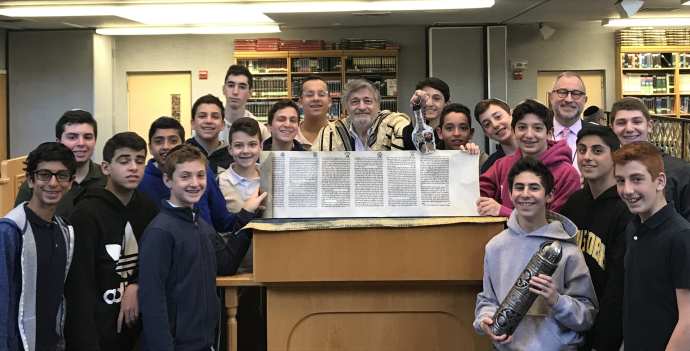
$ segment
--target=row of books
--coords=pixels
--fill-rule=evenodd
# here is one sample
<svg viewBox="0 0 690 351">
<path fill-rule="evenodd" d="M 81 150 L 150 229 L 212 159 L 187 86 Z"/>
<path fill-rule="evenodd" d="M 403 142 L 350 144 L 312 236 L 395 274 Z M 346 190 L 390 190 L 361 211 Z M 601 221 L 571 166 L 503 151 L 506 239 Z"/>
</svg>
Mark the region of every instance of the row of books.
<svg viewBox="0 0 690 351">
<path fill-rule="evenodd" d="M 276 101 L 270 100 L 263 101 L 251 101 L 247 102 L 246 107 L 254 116 L 256 116 L 258 121 L 262 123 L 267 123 L 268 119 L 268 113 L 275 102 Z M 332 117 L 338 119 L 341 115 L 341 105 L 337 102 L 333 102 L 330 108 L 329 113 Z M 302 109 L 300 107 L 300 114 L 303 115 Z"/>
<path fill-rule="evenodd" d="M 674 55 L 671 53 L 625 53 L 623 56 L 622 68 L 674 68 Z"/>
<path fill-rule="evenodd" d="M 271 73 L 287 73 L 287 59 L 283 58 L 272 58 L 270 59 L 239 59 L 237 63 L 246 67 L 247 67 L 252 74 Z"/>
<path fill-rule="evenodd" d="M 664 74 L 636 74 L 628 73 L 623 76 L 623 92 L 631 94 L 646 94 L 669 93 L 674 93 L 675 90 L 674 73 Z"/>
<path fill-rule="evenodd" d="M 378 56 L 374 57 L 348 57 L 346 61 L 346 67 L 348 72 L 365 73 L 393 72 L 397 71 L 397 58 L 392 56 Z"/>
<path fill-rule="evenodd" d="M 330 96 L 332 97 L 340 97 L 342 90 L 342 81 L 339 79 L 326 79 L 327 88 Z M 292 97 L 300 97 L 301 93 L 302 84 L 306 77 L 293 77 L 292 82 Z"/>
<path fill-rule="evenodd" d="M 680 113 L 683 114 L 690 114 L 690 96 L 681 96 L 680 99 Z"/>
<path fill-rule="evenodd" d="M 680 53 L 678 54 L 679 66 L 681 68 L 690 68 L 690 53 Z"/>
<path fill-rule="evenodd" d="M 287 88 L 287 77 L 255 77 L 252 92 L 252 97 L 270 97 L 285 97 L 288 95 Z"/>
<path fill-rule="evenodd" d="M 280 50 L 287 51 L 300 51 L 323 50 L 335 49 L 342 50 L 388 49 L 400 50 L 400 45 L 383 39 L 343 39 L 338 42 L 328 42 L 321 40 L 282 40 L 278 38 L 259 38 L 255 39 L 234 39 L 234 50 L 241 51 L 276 51 Z"/>
<path fill-rule="evenodd" d="M 619 30 L 616 35 L 616 40 L 619 45 L 624 46 L 686 46 L 690 45 L 690 30 L 686 27 L 679 27 L 677 28 L 635 28 Z"/>
<path fill-rule="evenodd" d="M 335 72 L 340 71 L 341 67 L 341 61 L 340 57 L 317 57 L 313 58 L 292 58 L 292 72 Z"/>
<path fill-rule="evenodd" d="M 665 96 L 663 97 L 642 97 L 641 99 L 645 104 L 649 110 L 653 114 L 673 114 L 674 110 L 675 96 Z"/>
</svg>

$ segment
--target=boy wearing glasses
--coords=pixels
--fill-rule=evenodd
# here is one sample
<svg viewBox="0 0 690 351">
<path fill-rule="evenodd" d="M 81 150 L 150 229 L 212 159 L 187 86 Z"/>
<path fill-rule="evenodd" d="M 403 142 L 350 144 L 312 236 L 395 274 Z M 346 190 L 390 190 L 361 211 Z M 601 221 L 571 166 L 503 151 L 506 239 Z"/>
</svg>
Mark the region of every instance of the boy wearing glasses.
<svg viewBox="0 0 690 351">
<path fill-rule="evenodd" d="M 115 135 L 106 142 L 103 151 L 102 170 L 108 180 L 104 189 L 89 189 L 78 204 L 70 218 L 76 233 L 74 258 L 65 289 L 67 302 L 66 337 L 67 347 L 71 350 L 95 351 L 100 350 L 132 350 L 139 333 L 137 290 L 139 240 L 144 230 L 158 212 L 156 206 L 145 196 L 135 190 L 143 177 L 146 161 L 146 141 L 134 132 L 122 132 Z"/>
<path fill-rule="evenodd" d="M 555 141 L 566 140 L 568 145 L 571 150 L 571 159 L 574 167 L 577 169 L 577 164 L 575 160 L 576 141 L 578 132 L 582 129 L 582 121 L 580 117 L 585 105 L 587 101 L 586 90 L 583 80 L 576 72 L 565 71 L 558 75 L 554 83 L 552 91 L 549 94 L 549 102 L 554 114 L 553 123 L 553 136 Z"/>
<path fill-rule="evenodd" d="M 64 284 L 72 259 L 74 236 L 72 228 L 61 217 L 54 215 L 59 202 L 71 186 L 77 166 L 73 152 L 65 146 L 56 142 L 41 143 L 26 159 L 26 174 L 28 186 L 33 190 L 29 201 L 21 203 L 0 220 L 0 307 L 0 348 L 10 350 L 55 350 L 63 347 L 64 301 L 63 294 Z"/>
<path fill-rule="evenodd" d="M 300 124 L 296 140 L 301 143 L 305 150 L 311 150 L 312 144 L 315 143 L 317 135 L 321 129 L 328 125 L 329 120 L 333 117 L 329 113 L 332 102 L 327 83 L 322 77 L 311 75 L 306 77 L 302 82 L 301 91 L 299 102 L 304 114 L 304 119 Z M 340 116 L 333 116 L 337 118 Z"/>
</svg>

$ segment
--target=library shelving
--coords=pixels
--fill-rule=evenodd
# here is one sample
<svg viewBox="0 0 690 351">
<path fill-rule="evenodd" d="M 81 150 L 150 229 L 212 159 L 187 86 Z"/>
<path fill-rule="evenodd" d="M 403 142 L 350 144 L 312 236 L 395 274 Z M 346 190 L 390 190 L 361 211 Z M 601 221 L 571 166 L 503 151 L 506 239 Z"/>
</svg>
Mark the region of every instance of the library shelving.
<svg viewBox="0 0 690 351">
<path fill-rule="evenodd" d="M 652 114 L 666 116 L 686 118 L 690 117 L 690 46 L 652 45 L 654 46 L 617 46 L 618 55 L 617 64 L 618 85 L 617 89 L 618 97 L 632 96 L 640 98 L 647 106 Z"/>
<path fill-rule="evenodd" d="M 298 99 L 302 81 L 309 75 L 318 75 L 326 81 L 332 101 L 330 115 L 335 118 L 341 117 L 344 113 L 340 100 L 345 84 L 352 79 L 361 78 L 367 79 L 377 86 L 381 94 L 381 109 L 397 110 L 398 59 L 399 49 L 366 49 L 362 50 L 323 50 L 301 51 L 235 51 L 234 56 L 235 62 L 246 66 L 254 76 L 254 87 L 247 108 L 264 123 L 272 103 L 280 99 Z"/>
</svg>

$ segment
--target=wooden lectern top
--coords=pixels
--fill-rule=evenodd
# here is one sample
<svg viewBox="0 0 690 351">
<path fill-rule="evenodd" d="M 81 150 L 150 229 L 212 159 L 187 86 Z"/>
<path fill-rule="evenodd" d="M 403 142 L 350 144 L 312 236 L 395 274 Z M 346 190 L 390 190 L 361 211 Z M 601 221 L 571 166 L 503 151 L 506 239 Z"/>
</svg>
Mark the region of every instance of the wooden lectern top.
<svg viewBox="0 0 690 351">
<path fill-rule="evenodd" d="M 482 280 L 484 247 L 491 238 L 503 230 L 506 218 L 484 217 L 440 217 L 423 219 L 378 218 L 367 221 L 346 219 L 338 219 L 326 222 L 309 220 L 286 221 L 262 220 L 250 225 L 254 230 L 254 280 L 261 283 L 316 282 L 350 283 L 363 282 L 439 282 L 459 284 L 474 284 Z"/>
</svg>

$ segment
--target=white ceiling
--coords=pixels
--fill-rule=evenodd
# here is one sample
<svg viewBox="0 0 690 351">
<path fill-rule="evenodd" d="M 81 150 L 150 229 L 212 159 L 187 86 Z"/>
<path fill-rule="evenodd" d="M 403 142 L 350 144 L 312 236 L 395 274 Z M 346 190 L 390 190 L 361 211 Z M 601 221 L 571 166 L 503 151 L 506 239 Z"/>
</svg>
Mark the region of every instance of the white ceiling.
<svg viewBox="0 0 690 351">
<path fill-rule="evenodd" d="M 581 21 L 597 21 L 606 18 L 619 17 L 615 5 L 615 0 L 496 0 L 493 8 L 483 9 L 445 11 L 429 11 L 353 14 L 355 13 L 291 14 L 266 14 L 280 24 L 283 30 L 300 28 L 382 26 L 432 25 L 437 24 L 512 24 L 545 22 L 554 26 Z M 85 17 L 13 18 L 0 16 L 0 27 L 15 29 L 49 29 L 90 28 L 132 25 L 137 23 L 118 17 Z M 684 16 L 690 18 L 690 6 L 680 6 L 680 0 L 648 0 L 636 17 Z M 139 0 L 117 1 L 73 0 L 69 3 L 89 4 L 94 3 L 129 3 L 136 2 L 155 3 L 176 1 Z M 66 1 L 49 1 L 20 0 L 16 1 L 3 1 L 2 6 L 21 4 L 51 4 L 62 3 Z M 249 2 L 240 0 L 230 1 L 206 0 L 187 0 L 183 2 Z"/>
</svg>

